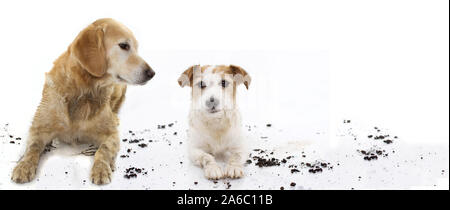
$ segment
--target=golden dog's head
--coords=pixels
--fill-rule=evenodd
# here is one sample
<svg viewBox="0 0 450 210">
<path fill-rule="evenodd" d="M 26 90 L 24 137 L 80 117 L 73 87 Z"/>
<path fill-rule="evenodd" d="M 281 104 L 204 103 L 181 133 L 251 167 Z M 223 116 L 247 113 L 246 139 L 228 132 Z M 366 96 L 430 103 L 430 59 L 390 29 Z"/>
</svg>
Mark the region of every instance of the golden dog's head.
<svg viewBox="0 0 450 210">
<path fill-rule="evenodd" d="M 182 73 L 178 80 L 180 87 L 189 86 L 192 88 L 192 108 L 202 112 L 206 114 L 215 116 L 223 114 L 224 111 L 236 108 L 236 86 L 243 83 L 248 90 L 251 80 L 251 79 L 247 72 L 241 67 L 234 65 L 224 65 L 210 66 L 208 65 L 204 66 L 196 65 L 190 67 Z"/>
<path fill-rule="evenodd" d="M 69 49 L 71 54 L 88 73 L 95 77 L 102 77 L 109 75 L 113 81 L 131 84 L 143 85 L 153 77 L 155 73 L 151 68 L 137 53 L 138 45 L 137 41 L 130 30 L 120 23 L 112 19 L 107 18 L 100 19 L 91 24 L 82 31 L 81 31 L 72 44 Z"/>
</svg>

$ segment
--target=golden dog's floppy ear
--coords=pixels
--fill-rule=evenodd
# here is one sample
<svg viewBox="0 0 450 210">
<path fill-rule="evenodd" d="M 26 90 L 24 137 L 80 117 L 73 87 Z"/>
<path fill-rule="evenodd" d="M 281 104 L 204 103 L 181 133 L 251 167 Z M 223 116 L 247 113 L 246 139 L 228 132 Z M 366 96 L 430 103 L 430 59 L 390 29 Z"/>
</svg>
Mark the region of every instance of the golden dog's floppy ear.
<svg viewBox="0 0 450 210">
<path fill-rule="evenodd" d="M 192 88 L 193 82 L 194 72 L 196 72 L 200 70 L 200 65 L 194 65 L 190 67 L 181 74 L 178 80 L 179 85 L 182 87 L 187 86 L 191 86 Z"/>
<path fill-rule="evenodd" d="M 237 85 L 238 85 L 242 83 L 246 86 L 247 90 L 248 89 L 251 82 L 251 78 L 245 70 L 239 66 L 234 65 L 230 65 L 230 68 L 233 74 L 233 77 Z"/>
<path fill-rule="evenodd" d="M 106 52 L 103 41 L 104 37 L 104 32 L 102 27 L 91 24 L 79 34 L 74 42 L 71 47 L 71 51 L 78 60 L 82 67 L 88 71 L 92 75 L 96 77 L 100 77 L 104 75 L 107 69 Z"/>
</svg>

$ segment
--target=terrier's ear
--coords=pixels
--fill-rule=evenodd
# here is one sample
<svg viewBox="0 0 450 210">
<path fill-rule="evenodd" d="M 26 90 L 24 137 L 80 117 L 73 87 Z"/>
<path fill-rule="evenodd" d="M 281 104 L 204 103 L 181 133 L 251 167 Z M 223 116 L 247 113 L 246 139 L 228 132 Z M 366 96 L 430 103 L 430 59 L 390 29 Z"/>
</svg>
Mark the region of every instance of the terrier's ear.
<svg viewBox="0 0 450 210">
<path fill-rule="evenodd" d="M 243 83 L 246 87 L 248 89 L 251 82 L 251 78 L 247 72 L 242 68 L 239 66 L 234 65 L 230 65 L 230 68 L 233 74 L 234 79 L 237 84 L 238 85 Z"/>
<path fill-rule="evenodd" d="M 198 72 L 196 71 L 200 70 L 200 65 L 194 65 L 190 67 L 181 74 L 178 80 L 178 82 L 181 87 L 188 86 L 192 87 L 193 83 L 194 72 Z"/>
</svg>

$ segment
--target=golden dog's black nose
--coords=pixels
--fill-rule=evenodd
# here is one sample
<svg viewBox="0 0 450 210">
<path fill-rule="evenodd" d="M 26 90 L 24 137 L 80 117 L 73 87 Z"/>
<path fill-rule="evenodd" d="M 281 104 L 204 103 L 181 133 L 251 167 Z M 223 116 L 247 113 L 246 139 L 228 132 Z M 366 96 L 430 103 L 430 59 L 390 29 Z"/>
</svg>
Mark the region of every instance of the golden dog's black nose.
<svg viewBox="0 0 450 210">
<path fill-rule="evenodd" d="M 148 77 L 148 80 L 153 78 L 155 74 L 155 73 L 151 67 L 147 64 L 146 63 L 144 68 L 146 69 L 144 71 L 146 76 Z"/>
<path fill-rule="evenodd" d="M 146 74 L 149 78 L 150 79 L 154 77 L 155 73 L 152 69 L 148 69 L 144 71 L 147 73 Z"/>
</svg>

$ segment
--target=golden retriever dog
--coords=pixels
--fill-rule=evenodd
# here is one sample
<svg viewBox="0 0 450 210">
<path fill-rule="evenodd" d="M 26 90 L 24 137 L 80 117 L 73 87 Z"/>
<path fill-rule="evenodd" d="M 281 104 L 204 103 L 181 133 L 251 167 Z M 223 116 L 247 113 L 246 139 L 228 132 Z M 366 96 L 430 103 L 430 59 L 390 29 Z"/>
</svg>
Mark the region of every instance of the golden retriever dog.
<svg viewBox="0 0 450 210">
<path fill-rule="evenodd" d="M 240 178 L 244 176 L 244 170 L 243 166 L 246 155 L 247 148 L 242 131 L 241 116 L 236 101 L 236 93 L 238 84 L 244 84 L 248 90 L 251 79 L 247 72 L 240 67 L 235 65 L 203 66 L 196 65 L 189 68 L 182 74 L 178 80 L 180 86 L 183 87 L 188 85 L 192 88 L 191 99 L 191 106 L 189 116 L 188 147 L 189 157 L 194 164 L 203 168 L 205 177 L 209 179 L 234 178 Z M 216 158 L 225 159 L 226 165 L 224 171 L 216 161 Z"/>
<path fill-rule="evenodd" d="M 26 152 L 12 172 L 12 181 L 19 183 L 30 182 L 35 176 L 40 157 L 46 145 L 55 139 L 72 144 L 79 143 L 90 143 L 98 146 L 90 176 L 93 183 L 98 184 L 106 184 L 110 182 L 115 165 L 115 159 L 119 149 L 118 112 L 124 100 L 127 84 L 143 85 L 153 77 L 155 73 L 143 59 L 137 53 L 138 43 L 130 30 L 120 23 L 112 19 L 99 19 L 82 30 L 64 53 L 55 61 L 52 70 L 46 74 L 46 79 L 42 94 L 42 99 L 38 107 L 29 130 Z"/>
</svg>

